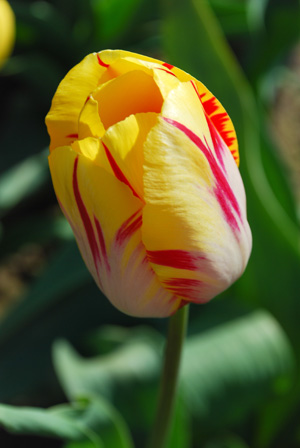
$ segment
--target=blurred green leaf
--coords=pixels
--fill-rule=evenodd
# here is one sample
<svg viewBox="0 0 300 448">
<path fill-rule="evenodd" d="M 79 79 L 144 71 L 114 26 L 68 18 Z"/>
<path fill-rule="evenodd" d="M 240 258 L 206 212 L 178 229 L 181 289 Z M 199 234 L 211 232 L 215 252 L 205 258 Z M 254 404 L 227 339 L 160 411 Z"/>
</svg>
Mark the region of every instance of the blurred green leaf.
<svg viewBox="0 0 300 448">
<path fill-rule="evenodd" d="M 11 432 L 18 434 L 35 434 L 39 435 L 57 437 L 65 439 L 81 439 L 85 437 L 83 432 L 74 419 L 69 418 L 69 416 L 57 415 L 54 410 L 54 413 L 49 410 L 25 407 L 15 407 L 7 405 L 0 405 L 0 423 L 2 427 Z"/>
<path fill-rule="evenodd" d="M 247 15 L 247 1 L 235 0 L 228 0 L 225 2 L 221 0 L 209 0 L 209 3 L 217 17 L 226 36 L 233 36 L 248 33 L 249 29 L 249 23 Z"/>
<path fill-rule="evenodd" d="M 50 436 L 67 440 L 89 440 L 93 442 L 92 446 L 98 448 L 108 447 L 121 448 L 133 448 L 131 437 L 125 423 L 122 418 L 112 406 L 100 397 L 92 397 L 88 399 L 82 399 L 74 405 L 63 405 L 54 407 L 47 410 L 35 408 L 19 408 L 6 405 L 0 405 L 0 423 L 6 429 L 14 433 L 21 434 L 33 434 L 37 435 Z"/>
<path fill-rule="evenodd" d="M 129 332 L 119 330 L 123 335 L 123 343 L 112 352 L 94 359 L 85 359 L 78 355 L 67 341 L 57 341 L 54 346 L 53 355 L 54 363 L 57 374 L 64 391 L 70 400 L 75 399 L 79 396 L 94 393 L 102 395 L 112 400 L 115 387 L 124 387 L 124 390 L 130 386 L 136 387 L 142 382 L 146 382 L 158 375 L 160 364 L 161 340 L 157 334 L 147 329 L 134 329 Z M 111 335 L 111 329 L 109 328 L 102 333 L 108 331 Z"/>
<path fill-rule="evenodd" d="M 45 150 L 40 153 L 30 157 L 4 173 L 0 177 L 0 216 L 4 214 L 6 211 L 15 206 L 23 199 L 30 195 L 39 188 L 41 188 L 49 178 L 47 154 Z"/>
<path fill-rule="evenodd" d="M 272 381 L 281 376 L 289 376 L 290 385 L 292 379 L 290 375 L 293 370 L 294 358 L 289 342 L 279 325 L 268 312 L 258 311 L 248 315 L 224 324 L 199 335 L 194 336 L 188 339 L 183 355 L 181 376 L 182 380 L 181 385 L 187 402 L 195 417 L 205 422 L 205 428 L 223 426 L 232 421 L 240 420 L 264 394 L 272 390 Z"/>
<path fill-rule="evenodd" d="M 276 321 L 267 313 L 262 311 L 247 315 L 188 338 L 185 345 L 181 373 L 181 388 L 182 396 L 194 418 L 206 423 L 203 432 L 238 421 L 254 407 L 264 397 L 272 392 L 273 381 L 281 377 L 287 380 L 286 389 L 291 383 L 291 376 L 294 360 L 292 351 L 286 337 Z M 83 394 L 91 393 L 104 394 L 108 399 L 118 403 L 118 409 L 127 409 L 129 400 L 133 409 L 139 408 L 142 415 L 143 409 L 138 400 L 145 385 L 149 384 L 149 393 L 152 399 L 145 403 L 151 415 L 154 409 L 153 396 L 156 397 L 156 384 L 159 375 L 161 358 L 161 341 L 154 332 L 154 340 L 148 332 L 143 336 L 142 328 L 139 334 L 134 331 L 124 339 L 123 344 L 110 353 L 95 358 L 85 359 L 78 355 L 66 341 L 58 341 L 54 347 L 54 360 L 56 371 L 65 392 L 72 399 Z M 130 420 L 130 410 L 126 416 Z M 243 401 L 243 410 L 239 405 Z M 148 422 L 152 419 L 146 418 Z"/>
<path fill-rule="evenodd" d="M 266 10 L 269 0 L 248 0 L 246 3 L 248 19 L 250 26 L 253 30 L 261 29 L 264 25 L 265 14 Z"/>
<path fill-rule="evenodd" d="M 293 45 L 296 45 L 300 35 L 299 23 L 300 19 L 300 5 L 299 1 L 289 0 L 273 0 L 268 2 L 264 18 L 264 25 L 260 30 L 253 40 L 252 44 L 249 48 L 246 67 L 248 77 L 254 84 L 263 76 L 281 61 L 286 58 L 286 55 L 290 52 Z M 258 9 L 262 8 L 265 1 L 261 1 L 251 0 L 257 4 Z"/>
</svg>

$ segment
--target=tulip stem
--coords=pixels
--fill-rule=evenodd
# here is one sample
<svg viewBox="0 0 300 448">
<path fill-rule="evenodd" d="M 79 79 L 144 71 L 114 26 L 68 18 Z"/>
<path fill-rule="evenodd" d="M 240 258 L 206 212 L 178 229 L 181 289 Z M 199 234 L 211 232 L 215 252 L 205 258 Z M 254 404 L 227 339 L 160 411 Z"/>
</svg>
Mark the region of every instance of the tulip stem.
<svg viewBox="0 0 300 448">
<path fill-rule="evenodd" d="M 179 373 L 180 361 L 186 330 L 188 318 L 188 312 L 189 306 L 187 305 L 176 312 L 169 320 L 168 334 L 166 344 L 163 369 L 161 379 L 157 411 L 152 431 L 147 448 L 165 448 L 168 438 L 173 418 L 175 405 L 176 391 Z"/>
</svg>

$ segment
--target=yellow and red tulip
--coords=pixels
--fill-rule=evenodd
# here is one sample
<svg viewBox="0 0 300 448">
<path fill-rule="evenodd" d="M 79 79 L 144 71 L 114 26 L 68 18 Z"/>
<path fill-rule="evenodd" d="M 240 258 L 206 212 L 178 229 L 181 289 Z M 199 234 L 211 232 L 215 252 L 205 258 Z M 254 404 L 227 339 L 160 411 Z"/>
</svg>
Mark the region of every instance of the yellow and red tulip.
<svg viewBox="0 0 300 448">
<path fill-rule="evenodd" d="M 9 4 L 6 0 L 0 0 L 0 67 L 2 66 L 10 53 L 12 49 L 15 37 L 15 19 L 14 14 Z"/>
<path fill-rule="evenodd" d="M 160 317 L 169 316 L 186 303 L 204 303 L 231 285 L 244 271 L 251 251 L 251 234 L 246 216 L 246 203 L 244 189 L 238 168 L 239 159 L 236 135 L 231 121 L 223 107 L 201 82 L 177 68 L 157 60 L 128 52 L 107 50 L 89 55 L 69 72 L 60 84 L 54 97 L 46 122 L 51 139 L 49 162 L 55 191 L 62 210 L 71 225 L 84 260 L 100 289 L 117 308 L 131 315 Z"/>
</svg>

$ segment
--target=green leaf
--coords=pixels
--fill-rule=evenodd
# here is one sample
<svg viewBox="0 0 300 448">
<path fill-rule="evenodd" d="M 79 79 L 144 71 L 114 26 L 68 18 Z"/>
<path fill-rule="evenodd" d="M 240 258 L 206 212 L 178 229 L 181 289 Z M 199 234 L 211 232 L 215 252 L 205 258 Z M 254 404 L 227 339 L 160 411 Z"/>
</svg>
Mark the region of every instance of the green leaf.
<svg viewBox="0 0 300 448">
<path fill-rule="evenodd" d="M 46 151 L 42 151 L 42 152 L 29 158 L 10 169 L 0 176 L 0 216 L 16 205 L 22 200 L 43 186 L 49 178 L 48 161 Z"/>
<path fill-rule="evenodd" d="M 249 22 L 247 16 L 247 3 L 239 0 L 228 0 L 225 2 L 221 0 L 209 0 L 209 3 L 217 17 L 226 36 L 234 36 L 244 34 L 249 32 Z"/>
<path fill-rule="evenodd" d="M 248 21 L 249 19 L 250 26 L 253 30 L 257 30 L 263 27 L 264 25 L 265 14 L 267 6 L 269 0 L 248 0 L 246 3 L 247 7 Z"/>
<path fill-rule="evenodd" d="M 268 312 L 260 311 L 236 318 L 188 338 L 185 345 L 181 373 L 181 394 L 193 418 L 201 421 L 206 431 L 238 421 L 261 401 L 275 392 L 272 383 L 281 379 L 286 382 L 286 389 L 290 386 L 294 359 L 288 340 L 275 319 Z M 143 328 L 139 335 L 135 330 L 130 334 L 123 333 L 123 344 L 119 345 L 111 352 L 95 358 L 84 359 L 65 341 L 58 341 L 54 347 L 54 360 L 56 371 L 65 393 L 72 399 L 84 394 L 93 393 L 104 395 L 111 401 L 115 403 L 131 424 L 139 422 L 140 427 L 147 428 L 153 418 L 161 360 L 161 339 L 155 334 L 147 333 L 142 338 Z M 183 424 L 181 435 L 184 439 L 186 433 L 184 427 L 188 425 L 188 421 Z M 140 415 L 135 415 L 138 408 Z M 242 411 L 240 405 L 243 401 Z"/>
<path fill-rule="evenodd" d="M 281 377 L 287 379 L 287 389 L 291 383 L 294 359 L 291 347 L 284 333 L 276 321 L 268 312 L 258 311 L 224 324 L 199 335 L 194 336 L 188 339 L 183 355 L 181 376 L 184 395 L 187 402 L 195 417 L 205 423 L 205 431 L 242 419 L 261 399 L 272 391 L 273 382 Z"/>
<path fill-rule="evenodd" d="M 21 408 L 5 405 L 0 405 L 0 424 L 9 431 L 18 434 L 31 434 L 59 438 L 67 440 L 90 442 L 85 445 L 100 448 L 108 447 L 121 448 L 132 448 L 133 446 L 130 434 L 125 423 L 122 418 L 114 408 L 102 398 L 98 397 L 90 397 L 81 400 L 72 405 L 62 405 L 53 407 L 47 410 L 35 408 Z"/>
<path fill-rule="evenodd" d="M 89 359 L 85 359 L 78 355 L 67 341 L 60 340 L 55 343 L 53 350 L 53 357 L 55 369 L 61 384 L 65 392 L 69 399 L 75 399 L 79 396 L 92 393 L 102 395 L 111 399 L 113 395 L 116 386 L 126 389 L 132 386 L 136 387 L 141 382 L 146 382 L 157 376 L 160 366 L 161 340 L 156 333 L 144 328 L 138 328 L 129 332 L 117 330 L 123 334 L 123 343 L 112 352 L 96 358 Z M 103 330 L 104 335 L 106 332 L 112 333 L 112 328 L 109 327 Z"/>
<path fill-rule="evenodd" d="M 65 439 L 81 439 L 85 437 L 84 433 L 82 431 L 78 426 L 75 420 L 63 415 L 57 415 L 55 411 L 52 414 L 51 410 L 47 410 L 27 407 L 15 407 L 7 405 L 0 405 L 0 423 L 7 431 L 18 434 L 32 434 L 55 437 Z"/>
</svg>

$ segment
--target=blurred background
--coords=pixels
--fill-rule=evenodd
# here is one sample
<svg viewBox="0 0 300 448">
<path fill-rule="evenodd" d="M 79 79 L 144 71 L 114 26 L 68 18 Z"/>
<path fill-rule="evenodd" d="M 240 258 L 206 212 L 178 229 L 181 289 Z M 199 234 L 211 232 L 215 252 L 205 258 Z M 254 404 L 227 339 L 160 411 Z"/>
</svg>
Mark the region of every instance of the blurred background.
<svg viewBox="0 0 300 448">
<path fill-rule="evenodd" d="M 247 194 L 248 216 L 253 235 L 253 252 L 245 274 L 234 286 L 205 306 L 191 306 L 189 332 L 184 352 L 176 418 L 168 448 L 292 448 L 300 446 L 300 390 L 299 371 L 300 349 L 300 246 L 299 242 L 300 190 L 300 2 L 294 0 L 45 0 L 12 0 L 10 4 L 15 16 L 15 42 L 13 51 L 0 70 L 0 403 L 16 407 L 0 406 L 0 444 L 4 447 L 62 447 L 66 448 L 121 447 L 143 446 L 153 420 L 163 344 L 167 320 L 137 319 L 126 316 L 114 309 L 96 287 L 82 261 L 69 226 L 58 207 L 48 169 L 48 138 L 44 122 L 57 86 L 66 73 L 88 53 L 108 48 L 119 48 L 155 57 L 182 68 L 203 82 L 224 105 L 235 125 L 240 146 L 241 170 Z M 7 21 L 0 0 L 0 40 Z M 21 406 L 34 407 L 36 414 L 20 414 Z M 85 430 L 78 436 L 79 427 Z"/>
</svg>

